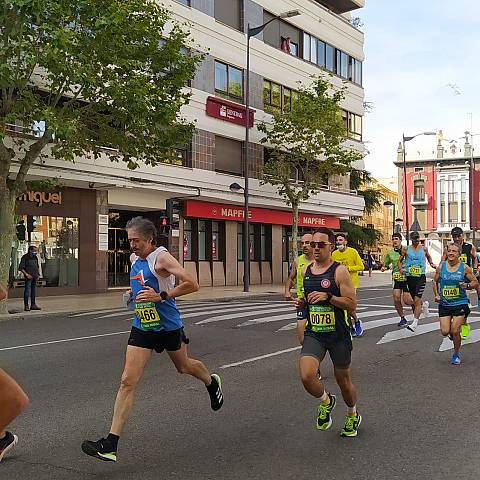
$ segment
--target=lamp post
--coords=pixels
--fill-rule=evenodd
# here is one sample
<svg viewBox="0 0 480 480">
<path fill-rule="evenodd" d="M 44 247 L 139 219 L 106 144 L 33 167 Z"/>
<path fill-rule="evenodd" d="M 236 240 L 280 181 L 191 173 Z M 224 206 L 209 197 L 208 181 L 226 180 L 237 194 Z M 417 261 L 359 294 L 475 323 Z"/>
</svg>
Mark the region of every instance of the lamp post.
<svg viewBox="0 0 480 480">
<path fill-rule="evenodd" d="M 405 211 L 407 246 L 409 245 L 409 208 L 407 191 L 406 162 L 406 158 L 405 143 L 419 136 L 425 135 L 427 136 L 432 135 L 436 135 L 436 132 L 424 132 L 411 136 L 405 136 L 405 134 L 402 135 L 403 166 L 404 188 Z"/>
<path fill-rule="evenodd" d="M 250 259 L 249 236 L 249 147 L 249 142 L 250 114 L 249 110 L 250 106 L 249 88 L 250 80 L 250 38 L 257 35 L 263 31 L 267 25 L 279 18 L 288 18 L 300 15 L 299 10 L 293 10 L 282 13 L 260 26 L 251 28 L 249 23 L 247 26 L 246 73 L 246 78 L 245 87 L 246 91 L 245 100 L 246 111 L 245 134 L 244 165 L 244 233 L 243 237 L 244 263 L 244 275 L 243 280 L 244 288 L 244 292 L 249 292 L 249 286 L 250 267 L 249 263 Z"/>
<path fill-rule="evenodd" d="M 392 230 L 392 234 L 396 233 L 395 232 L 395 213 L 396 207 L 395 203 L 390 201 L 391 200 L 388 200 L 383 203 L 384 206 L 389 207 L 393 206 L 393 213 L 392 220 L 393 218 L 392 225 L 393 223 Z"/>
</svg>

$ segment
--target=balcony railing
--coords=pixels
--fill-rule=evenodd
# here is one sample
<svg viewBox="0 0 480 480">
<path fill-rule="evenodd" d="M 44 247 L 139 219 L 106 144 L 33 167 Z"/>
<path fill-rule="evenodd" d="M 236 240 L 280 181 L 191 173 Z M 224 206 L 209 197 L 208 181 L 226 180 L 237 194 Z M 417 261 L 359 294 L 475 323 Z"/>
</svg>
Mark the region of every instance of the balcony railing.
<svg viewBox="0 0 480 480">
<path fill-rule="evenodd" d="M 411 205 L 428 205 L 428 196 L 426 193 L 421 197 L 414 195 L 416 194 L 411 194 Z"/>
<path fill-rule="evenodd" d="M 465 232 L 470 232 L 470 224 L 467 222 L 439 222 L 438 224 L 437 231 L 442 232 L 448 232 L 452 230 L 452 229 L 456 227 L 460 227 Z"/>
</svg>

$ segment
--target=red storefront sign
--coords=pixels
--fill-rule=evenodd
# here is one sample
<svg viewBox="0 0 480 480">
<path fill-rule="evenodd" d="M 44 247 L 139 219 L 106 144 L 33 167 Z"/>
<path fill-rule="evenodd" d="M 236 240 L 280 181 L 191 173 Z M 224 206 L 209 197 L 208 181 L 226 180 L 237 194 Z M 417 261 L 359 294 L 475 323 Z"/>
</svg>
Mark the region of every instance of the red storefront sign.
<svg viewBox="0 0 480 480">
<path fill-rule="evenodd" d="M 246 125 L 246 107 L 238 104 L 214 97 L 208 96 L 206 104 L 206 111 L 207 115 L 226 121 L 244 126 Z M 254 123 L 254 116 L 255 110 L 250 109 L 249 127 L 251 128 Z"/>
<path fill-rule="evenodd" d="M 184 214 L 186 217 L 216 219 L 217 220 L 223 220 L 244 221 L 244 209 L 241 207 L 224 204 L 187 200 L 185 204 Z M 292 225 L 292 213 L 287 211 L 273 210 L 253 207 L 249 209 L 249 221 L 253 223 L 259 223 L 283 225 Z M 334 216 L 299 213 L 298 221 L 298 225 L 302 227 L 325 227 L 338 229 L 340 225 L 339 219 Z"/>
</svg>

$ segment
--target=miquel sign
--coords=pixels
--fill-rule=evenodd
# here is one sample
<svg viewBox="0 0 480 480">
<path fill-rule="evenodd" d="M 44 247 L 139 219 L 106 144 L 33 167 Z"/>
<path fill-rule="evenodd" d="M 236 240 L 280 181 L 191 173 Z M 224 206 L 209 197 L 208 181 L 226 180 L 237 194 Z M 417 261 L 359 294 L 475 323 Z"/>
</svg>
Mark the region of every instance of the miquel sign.
<svg viewBox="0 0 480 480">
<path fill-rule="evenodd" d="M 51 203 L 61 205 L 62 203 L 62 192 L 48 192 L 34 191 L 30 191 L 23 194 L 17 198 L 18 201 L 22 201 L 31 202 L 35 203 L 39 207 L 45 204 Z"/>
</svg>

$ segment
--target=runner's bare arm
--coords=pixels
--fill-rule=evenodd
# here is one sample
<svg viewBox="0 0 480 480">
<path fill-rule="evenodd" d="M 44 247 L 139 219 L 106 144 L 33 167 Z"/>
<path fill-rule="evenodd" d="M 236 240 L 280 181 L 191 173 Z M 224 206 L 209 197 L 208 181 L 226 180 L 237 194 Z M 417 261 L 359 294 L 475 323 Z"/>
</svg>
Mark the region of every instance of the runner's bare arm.
<svg viewBox="0 0 480 480">
<path fill-rule="evenodd" d="M 472 245 L 472 249 L 471 254 L 473 262 L 473 270 L 475 274 L 478 270 L 478 260 L 477 256 L 476 247 Z"/>
<path fill-rule="evenodd" d="M 447 259 L 447 248 L 444 248 L 441 260 L 443 261 Z"/>
<path fill-rule="evenodd" d="M 437 267 L 433 262 L 433 261 L 429 252 L 428 253 L 428 249 L 425 247 L 424 246 L 425 256 L 431 267 L 436 269 Z"/>
<path fill-rule="evenodd" d="M 0 284 L 0 301 L 4 300 L 7 297 L 7 293 L 4 287 Z"/>
<path fill-rule="evenodd" d="M 437 267 L 434 278 L 432 282 L 432 284 L 434 296 L 435 301 L 438 302 L 440 301 L 439 292 L 438 294 L 439 290 L 438 284 L 440 279 L 440 274 L 441 266 Z"/>
<path fill-rule="evenodd" d="M 165 272 L 169 275 L 174 275 L 179 283 L 177 286 L 168 292 L 169 297 L 175 298 L 181 296 L 198 291 L 199 287 L 198 283 L 194 277 L 184 269 L 172 255 L 168 252 L 165 252 L 157 256 L 155 267 L 155 271 L 162 276 L 166 276 Z"/>
<path fill-rule="evenodd" d="M 333 296 L 331 297 L 330 302 L 333 305 L 339 308 L 350 311 L 355 311 L 357 304 L 357 300 L 355 288 L 352 281 L 351 277 L 347 268 L 343 266 L 338 266 L 336 272 L 336 281 L 341 293 L 341 297 Z"/>
<path fill-rule="evenodd" d="M 295 261 L 292 264 L 291 269 L 289 275 L 285 284 L 285 290 L 284 295 L 286 299 L 290 299 L 292 298 L 291 293 L 290 291 L 296 279 L 297 264 L 298 266 L 297 260 L 293 260 Z"/>
<path fill-rule="evenodd" d="M 402 247 L 402 252 L 398 260 L 398 266 L 399 270 L 403 275 L 404 271 L 403 266 L 403 262 L 407 254 L 407 249 L 404 247 Z"/>
<path fill-rule="evenodd" d="M 466 264 L 465 269 L 465 276 L 468 281 L 468 284 L 465 282 L 460 283 L 461 288 L 465 288 L 470 290 L 472 289 L 476 289 L 478 285 L 478 282 L 476 278 L 473 273 L 472 269 L 468 266 Z"/>
</svg>

